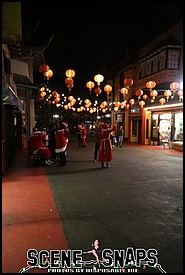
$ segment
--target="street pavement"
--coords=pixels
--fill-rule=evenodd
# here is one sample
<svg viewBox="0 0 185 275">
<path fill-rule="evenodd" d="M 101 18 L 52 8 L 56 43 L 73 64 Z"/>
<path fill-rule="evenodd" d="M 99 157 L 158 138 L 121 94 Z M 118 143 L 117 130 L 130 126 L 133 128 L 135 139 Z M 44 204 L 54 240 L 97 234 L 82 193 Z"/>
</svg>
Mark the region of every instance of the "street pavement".
<svg viewBox="0 0 185 275">
<path fill-rule="evenodd" d="M 139 145 L 131 145 L 125 142 L 121 148 L 117 147 L 113 148 L 113 159 L 110 163 L 110 169 L 101 168 L 100 162 L 93 163 L 94 144 L 93 137 L 87 137 L 87 147 L 79 147 L 76 136 L 71 136 L 67 152 L 67 166 L 57 167 L 57 162 L 46 168 L 50 186 L 61 220 L 65 234 L 68 243 L 69 249 L 82 249 L 84 252 L 90 249 L 94 240 L 98 238 L 101 249 L 108 248 L 114 250 L 125 250 L 129 247 L 138 248 L 142 248 L 146 250 L 153 248 L 158 251 L 158 262 L 166 273 L 183 273 L 183 152 L 176 151 L 172 149 L 165 149 L 161 146 Z M 157 272 L 148 268 L 148 274 Z"/>
</svg>

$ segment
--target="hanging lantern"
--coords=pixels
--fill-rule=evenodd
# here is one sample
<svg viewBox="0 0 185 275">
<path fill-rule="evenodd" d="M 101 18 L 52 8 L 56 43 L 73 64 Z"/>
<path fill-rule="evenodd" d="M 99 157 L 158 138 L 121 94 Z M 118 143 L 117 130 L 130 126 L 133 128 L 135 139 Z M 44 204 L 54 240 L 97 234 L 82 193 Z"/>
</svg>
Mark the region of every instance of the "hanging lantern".
<svg viewBox="0 0 185 275">
<path fill-rule="evenodd" d="M 71 101 L 75 98 L 73 96 L 69 96 L 68 99 L 69 100 Z"/>
<path fill-rule="evenodd" d="M 98 86 L 100 85 L 100 84 L 104 79 L 103 75 L 99 74 L 98 74 L 94 76 L 94 80 L 96 81 Z"/>
<path fill-rule="evenodd" d="M 73 83 L 73 79 L 71 78 L 66 78 L 65 81 L 66 86 L 70 85 L 70 87 Z"/>
<path fill-rule="evenodd" d="M 150 81 L 146 83 L 146 87 L 150 90 L 148 91 L 152 91 L 152 89 L 156 86 L 156 82 L 154 81 Z"/>
<path fill-rule="evenodd" d="M 143 94 L 143 90 L 139 89 L 135 91 L 135 94 L 138 98 L 138 102 L 140 98 Z"/>
<path fill-rule="evenodd" d="M 66 71 L 65 74 L 68 78 L 73 78 L 75 75 L 75 71 L 71 69 L 70 69 Z"/>
<path fill-rule="evenodd" d="M 44 76 L 45 76 L 48 81 L 50 77 L 51 78 L 53 75 L 53 71 L 49 69 L 48 71 L 44 72 Z"/>
<path fill-rule="evenodd" d="M 126 103 L 125 102 L 121 102 L 120 106 L 122 107 L 120 108 L 124 108 L 126 105 Z"/>
<path fill-rule="evenodd" d="M 118 101 L 118 102 L 115 103 L 115 106 L 118 107 L 122 104 Z"/>
<path fill-rule="evenodd" d="M 100 93 L 101 95 L 102 90 L 98 87 L 99 88 L 95 88 L 94 91 L 94 93 L 95 91 L 97 98 Z"/>
<path fill-rule="evenodd" d="M 130 86 L 133 85 L 133 79 L 131 78 L 125 78 L 123 82 L 124 82 L 124 86 L 125 85 L 128 90 Z"/>
<path fill-rule="evenodd" d="M 173 91 L 177 91 L 178 90 L 180 86 L 179 82 L 172 82 L 170 85 L 170 90 Z"/>
<path fill-rule="evenodd" d="M 106 109 L 105 108 L 101 110 L 103 111 L 101 112 L 106 113 Z"/>
<path fill-rule="evenodd" d="M 168 101 L 169 97 L 173 94 L 172 93 L 170 90 L 166 90 L 164 93 L 164 97 L 165 95 L 168 103 Z"/>
<path fill-rule="evenodd" d="M 179 82 L 172 82 L 170 85 L 170 89 L 172 92 L 171 98 L 173 98 L 174 92 L 175 92 L 179 89 L 180 85 Z"/>
<path fill-rule="evenodd" d="M 45 72 L 49 71 L 49 66 L 45 64 L 41 64 L 39 68 L 39 71 L 44 74 Z"/>
<path fill-rule="evenodd" d="M 145 104 L 145 101 L 141 101 L 143 100 L 139 101 L 139 104 L 141 108 L 142 109 Z"/>
<path fill-rule="evenodd" d="M 57 91 L 53 91 L 52 94 L 55 98 L 56 97 L 60 94 L 58 94 Z"/>
<path fill-rule="evenodd" d="M 145 101 L 148 97 L 148 95 L 144 94 L 143 97 L 143 98 Z"/>
<path fill-rule="evenodd" d="M 54 100 L 55 103 L 58 103 L 60 101 L 60 97 L 55 97 Z"/>
<path fill-rule="evenodd" d="M 114 111 L 118 111 L 118 107 L 115 106 L 114 109 Z"/>
<path fill-rule="evenodd" d="M 134 99 L 130 99 L 129 103 L 130 101 L 130 104 L 134 104 L 135 102 L 135 100 Z"/>
<path fill-rule="evenodd" d="M 183 99 L 183 91 L 181 90 L 180 89 L 177 93 L 177 94 L 179 97 L 179 101 L 182 101 Z"/>
<path fill-rule="evenodd" d="M 62 105 L 59 103 L 57 103 L 56 106 L 58 108 Z"/>
<path fill-rule="evenodd" d="M 124 95 L 128 94 L 128 89 L 126 88 L 121 88 L 120 91 L 120 93 Z"/>
<path fill-rule="evenodd" d="M 112 91 L 112 87 L 110 85 L 106 85 L 105 87 L 104 85 L 104 91 L 108 94 Z"/>
<path fill-rule="evenodd" d="M 152 102 L 156 99 L 155 98 L 158 94 L 159 93 L 155 90 L 153 90 L 150 92 L 150 96 L 152 97 L 151 103 Z"/>
<path fill-rule="evenodd" d="M 40 94 L 40 96 L 44 98 L 46 96 L 46 92 L 44 91 L 43 90 Z"/>
<path fill-rule="evenodd" d="M 68 109 L 68 105 L 64 105 L 64 109 L 67 110 Z"/>
<path fill-rule="evenodd" d="M 90 90 L 88 91 L 92 91 L 92 89 L 93 89 L 95 85 L 94 82 L 90 81 L 86 83 L 86 87 Z"/>
<path fill-rule="evenodd" d="M 166 101 L 166 99 L 164 98 L 160 98 L 159 101 L 159 102 L 162 106 Z"/>
</svg>

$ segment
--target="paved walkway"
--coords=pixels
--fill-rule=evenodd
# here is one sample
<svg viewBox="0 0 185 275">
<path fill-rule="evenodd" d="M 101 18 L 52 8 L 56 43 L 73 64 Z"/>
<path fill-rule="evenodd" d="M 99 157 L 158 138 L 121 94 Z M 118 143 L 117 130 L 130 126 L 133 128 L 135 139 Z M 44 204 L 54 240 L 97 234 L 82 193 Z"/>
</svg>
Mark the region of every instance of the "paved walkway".
<svg viewBox="0 0 185 275">
<path fill-rule="evenodd" d="M 49 184 L 49 176 L 51 179 L 52 173 L 58 173 L 57 167 L 49 168 L 42 167 L 34 168 L 28 166 L 26 150 L 21 150 L 16 152 L 16 157 L 6 176 L 2 179 L 2 273 L 18 273 L 22 268 L 26 266 L 26 251 L 31 248 L 35 248 L 39 250 L 44 249 L 67 249 L 69 246 L 68 241 L 64 233 L 62 216 L 58 209 L 62 209 L 62 204 L 58 205 L 56 199 L 54 199 L 51 181 Z M 182 156 L 183 152 L 178 151 L 171 149 L 164 149 L 160 146 L 141 146 L 141 145 L 125 143 L 125 146 L 131 146 L 144 149 L 160 151 L 166 154 L 177 156 Z M 33 269 L 30 273 L 46 273 L 46 270 L 38 269 Z M 83 155 L 79 158 L 79 154 L 74 161 L 78 166 L 78 160 L 83 164 Z M 89 167 L 89 171 L 96 172 L 93 163 L 87 163 Z M 77 146 L 77 141 L 72 139 L 73 145 L 73 153 L 75 157 L 74 151 Z M 74 181 L 76 174 L 73 175 L 70 169 L 71 178 L 69 181 Z M 93 145 L 92 143 L 87 150 L 91 155 Z M 66 177 L 68 173 L 67 170 L 61 173 Z M 67 231 L 70 237 L 70 230 Z M 100 163 L 96 163 L 98 168 Z M 50 171 L 48 175 L 47 174 L 50 168 Z M 70 166 L 66 168 L 71 169 Z M 83 172 L 81 169 L 79 173 Z M 64 201 L 68 199 L 65 197 Z M 75 178 L 78 182 L 79 179 Z"/>
</svg>

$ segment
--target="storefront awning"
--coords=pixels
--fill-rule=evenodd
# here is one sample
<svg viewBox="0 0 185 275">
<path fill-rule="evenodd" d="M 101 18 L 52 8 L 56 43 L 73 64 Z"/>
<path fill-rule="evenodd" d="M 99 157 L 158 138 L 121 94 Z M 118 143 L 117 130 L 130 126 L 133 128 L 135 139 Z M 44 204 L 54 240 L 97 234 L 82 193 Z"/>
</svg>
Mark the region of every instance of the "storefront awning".
<svg viewBox="0 0 185 275">
<path fill-rule="evenodd" d="M 29 88 L 38 90 L 38 86 L 34 85 L 29 79 L 27 76 L 20 75 L 14 74 L 13 77 L 14 82 L 15 82 L 17 87 Z"/>
<path fill-rule="evenodd" d="M 22 103 L 16 94 L 11 87 L 6 85 L 7 84 L 2 83 L 2 104 L 5 105 L 11 105 L 16 107 L 22 111 L 24 111 L 23 105 Z"/>
</svg>

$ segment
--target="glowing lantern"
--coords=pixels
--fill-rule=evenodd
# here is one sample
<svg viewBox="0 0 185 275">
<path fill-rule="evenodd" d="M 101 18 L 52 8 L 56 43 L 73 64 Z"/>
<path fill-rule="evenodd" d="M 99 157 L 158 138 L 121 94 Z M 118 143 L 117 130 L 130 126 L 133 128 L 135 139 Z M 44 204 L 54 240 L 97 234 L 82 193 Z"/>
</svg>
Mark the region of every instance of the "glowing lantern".
<svg viewBox="0 0 185 275">
<path fill-rule="evenodd" d="M 45 95 L 46 97 L 46 92 L 44 91 L 43 90 L 40 94 L 40 96 L 44 97 Z"/>
<path fill-rule="evenodd" d="M 57 103 L 56 106 L 58 108 L 59 108 L 61 104 Z"/>
<path fill-rule="evenodd" d="M 98 86 L 100 85 L 100 84 L 104 79 L 104 77 L 100 74 L 98 74 L 94 76 L 94 80 L 96 81 Z"/>
<path fill-rule="evenodd" d="M 73 83 L 73 79 L 69 78 L 66 78 L 65 81 L 66 86 L 74 84 Z"/>
<path fill-rule="evenodd" d="M 121 88 L 120 90 L 120 94 L 121 93 L 124 95 L 128 94 L 128 89 L 126 88 Z"/>
<path fill-rule="evenodd" d="M 118 101 L 118 102 L 115 103 L 115 106 L 118 107 L 122 104 Z"/>
<path fill-rule="evenodd" d="M 47 70 L 49 71 L 44 72 L 44 76 L 45 76 L 48 81 L 50 77 L 51 78 L 53 75 L 53 71 L 51 70 Z"/>
<path fill-rule="evenodd" d="M 64 109 L 67 110 L 68 109 L 68 105 L 64 105 Z"/>
<path fill-rule="evenodd" d="M 135 94 L 138 98 L 138 102 L 140 98 L 143 94 L 143 91 L 140 89 L 139 89 L 135 91 Z"/>
<path fill-rule="evenodd" d="M 150 81 L 146 83 L 146 87 L 150 90 L 148 91 L 152 91 L 152 89 L 156 86 L 156 82 L 154 81 Z"/>
<path fill-rule="evenodd" d="M 125 78 L 123 82 L 124 82 L 124 86 L 125 85 L 128 90 L 130 86 L 133 85 L 133 79 L 131 78 Z"/>
<path fill-rule="evenodd" d="M 143 94 L 143 98 L 145 101 L 148 97 L 149 96 L 145 94 L 144 96 Z"/>
<path fill-rule="evenodd" d="M 170 90 L 172 91 L 172 95 L 171 98 L 173 98 L 173 93 L 179 89 L 180 85 L 178 82 L 174 82 L 170 84 Z"/>
<path fill-rule="evenodd" d="M 102 90 L 98 87 L 99 88 L 95 88 L 94 91 L 96 94 L 97 97 L 100 93 L 101 95 Z"/>
<path fill-rule="evenodd" d="M 101 112 L 106 113 L 106 109 L 105 108 L 101 110 L 103 111 Z"/>
<path fill-rule="evenodd" d="M 57 103 L 60 101 L 60 97 L 55 97 L 54 102 Z"/>
<path fill-rule="evenodd" d="M 135 100 L 134 99 L 130 99 L 129 103 L 130 101 L 130 104 L 134 104 L 135 102 Z"/>
<path fill-rule="evenodd" d="M 139 101 L 139 105 L 140 105 L 142 109 L 145 104 L 145 101 Z"/>
<path fill-rule="evenodd" d="M 179 89 L 180 85 L 178 82 L 174 82 L 170 84 L 170 90 L 173 91 L 177 91 Z"/>
<path fill-rule="evenodd" d="M 172 93 L 170 90 L 166 90 L 164 93 L 164 97 L 165 95 L 168 103 L 168 101 L 169 97 L 173 94 Z"/>
<path fill-rule="evenodd" d="M 86 83 L 86 87 L 90 90 L 88 91 L 92 91 L 92 89 L 93 89 L 95 85 L 94 82 L 90 81 Z"/>
<path fill-rule="evenodd" d="M 181 90 L 180 89 L 177 93 L 177 94 L 179 97 L 179 101 L 182 101 L 183 99 L 183 91 Z"/>
<path fill-rule="evenodd" d="M 162 106 L 166 101 L 166 99 L 164 98 L 160 98 L 159 102 Z"/>
<path fill-rule="evenodd" d="M 118 111 L 118 107 L 114 107 L 114 111 Z"/>
<path fill-rule="evenodd" d="M 155 90 L 153 90 L 150 92 L 150 96 L 152 97 L 151 103 L 152 102 L 156 99 L 155 98 L 158 94 L 159 93 Z"/>
<path fill-rule="evenodd" d="M 69 96 L 68 99 L 69 100 L 71 101 L 75 98 L 73 96 Z"/>
<path fill-rule="evenodd" d="M 108 94 L 112 91 L 112 87 L 110 85 L 106 85 L 105 87 L 104 85 L 104 91 Z"/>
<path fill-rule="evenodd" d="M 45 72 L 49 71 L 49 66 L 45 64 L 41 64 L 39 68 L 39 71 L 44 74 Z"/>
<path fill-rule="evenodd" d="M 56 91 L 53 91 L 52 94 L 55 98 L 56 97 L 59 95 Z"/>
<path fill-rule="evenodd" d="M 75 75 L 75 71 L 71 69 L 70 69 L 66 71 L 65 74 L 68 78 L 73 78 Z"/>
</svg>

